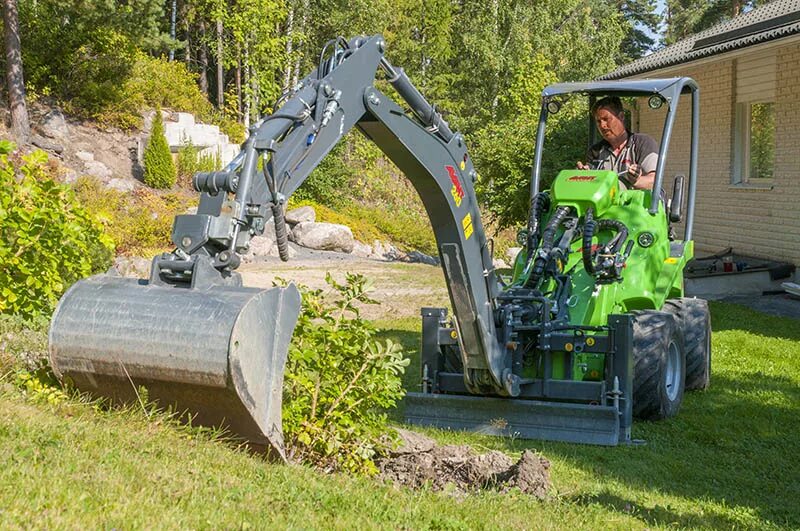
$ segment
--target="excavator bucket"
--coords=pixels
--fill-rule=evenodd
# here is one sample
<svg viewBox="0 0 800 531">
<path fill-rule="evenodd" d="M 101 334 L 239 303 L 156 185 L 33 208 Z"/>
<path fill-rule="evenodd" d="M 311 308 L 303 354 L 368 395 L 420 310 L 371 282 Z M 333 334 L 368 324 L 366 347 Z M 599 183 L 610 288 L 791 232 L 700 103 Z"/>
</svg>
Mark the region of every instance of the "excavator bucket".
<svg viewBox="0 0 800 531">
<path fill-rule="evenodd" d="M 117 402 L 130 403 L 141 399 L 139 388 L 146 387 L 148 399 L 163 407 L 172 406 L 200 425 L 225 427 L 232 435 L 285 459 L 281 415 L 282 384 L 289 343 L 300 311 L 300 294 L 294 285 L 266 290 L 242 287 L 214 286 L 203 289 L 153 285 L 143 280 L 98 275 L 75 283 L 61 299 L 52 320 L 49 336 L 49 349 L 52 366 L 59 377 L 72 382 L 79 390 Z"/>
</svg>

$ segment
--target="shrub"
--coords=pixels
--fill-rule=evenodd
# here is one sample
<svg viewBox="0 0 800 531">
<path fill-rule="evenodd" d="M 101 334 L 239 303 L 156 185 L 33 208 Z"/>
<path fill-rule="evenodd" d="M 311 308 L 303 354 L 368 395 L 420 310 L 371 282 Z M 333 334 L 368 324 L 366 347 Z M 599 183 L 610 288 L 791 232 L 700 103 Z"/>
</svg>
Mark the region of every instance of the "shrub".
<svg viewBox="0 0 800 531">
<path fill-rule="evenodd" d="M 170 150 L 164 135 L 164 128 L 160 110 L 157 110 L 154 117 L 152 127 L 151 134 L 143 155 L 144 163 L 144 183 L 153 188 L 162 189 L 170 188 L 175 184 L 177 175 Z"/>
<path fill-rule="evenodd" d="M 62 293 L 75 281 L 109 267 L 113 253 L 113 243 L 96 219 L 78 205 L 72 192 L 68 187 L 58 184 L 46 171 L 47 155 L 39 150 L 23 157 L 12 155 L 15 145 L 6 141 L 0 141 L 0 242 L 0 312 L 30 318 L 50 314 Z"/>
<path fill-rule="evenodd" d="M 80 177 L 73 187 L 79 202 L 102 223 L 113 240 L 118 254 L 149 257 L 167 250 L 171 244 L 170 238 L 174 215 L 185 212 L 187 208 L 196 203 L 197 198 L 195 194 L 182 191 L 164 193 L 143 187 L 135 189 L 133 193 L 126 193 L 105 187 L 99 180 L 89 177 Z"/>
<path fill-rule="evenodd" d="M 209 172 L 218 170 L 221 167 L 219 155 L 209 153 L 201 154 L 200 149 L 192 144 L 189 139 L 179 148 L 177 160 L 177 168 L 178 182 L 182 185 L 189 186 L 193 175 L 197 172 Z"/>
<path fill-rule="evenodd" d="M 367 295 L 368 287 L 366 278 L 360 275 L 347 274 L 345 283 L 337 283 L 329 274 L 325 279 L 332 289 L 330 293 L 302 288 L 303 298 L 302 312 L 296 327 L 285 372 L 284 397 L 284 431 L 291 455 L 319 466 L 368 473 L 376 472 L 372 457 L 382 445 L 381 441 L 387 430 L 386 408 L 393 407 L 403 394 L 401 377 L 410 360 L 404 358 L 400 345 L 388 340 L 383 344 L 376 340 L 376 329 L 359 315 L 358 304 L 375 303 Z"/>
</svg>

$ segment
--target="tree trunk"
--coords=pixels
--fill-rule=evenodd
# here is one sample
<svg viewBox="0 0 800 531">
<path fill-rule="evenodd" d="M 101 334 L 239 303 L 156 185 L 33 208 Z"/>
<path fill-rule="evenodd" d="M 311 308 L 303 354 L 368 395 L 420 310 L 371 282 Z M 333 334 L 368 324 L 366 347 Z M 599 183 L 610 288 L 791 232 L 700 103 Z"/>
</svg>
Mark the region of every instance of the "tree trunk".
<svg viewBox="0 0 800 531">
<path fill-rule="evenodd" d="M 287 36 L 286 47 L 286 66 L 283 87 L 283 91 L 289 90 L 292 74 L 292 61 L 293 39 L 293 30 L 294 8 L 290 8 L 287 19 L 287 25 L 286 32 Z"/>
<path fill-rule="evenodd" d="M 208 98 L 208 76 L 207 72 L 208 68 L 208 57 L 206 45 L 206 40 L 205 21 L 201 20 L 199 24 L 200 39 L 199 48 L 200 75 L 199 82 L 200 88 L 203 94 Z"/>
<path fill-rule="evenodd" d="M 223 109 L 224 87 L 223 53 L 223 23 L 221 19 L 216 20 L 217 42 L 217 106 L 219 109 Z"/>
<path fill-rule="evenodd" d="M 170 25 L 170 37 L 172 41 L 170 44 L 169 59 L 170 62 L 174 60 L 174 55 L 175 49 L 174 49 L 176 37 L 176 29 L 177 7 L 177 0 L 172 0 L 172 5 Z"/>
<path fill-rule="evenodd" d="M 30 127 L 27 109 L 25 101 L 25 92 L 17 7 L 16 0 L 3 0 L 3 15 L 5 39 L 6 78 L 11 116 L 11 131 L 16 140 L 21 143 L 26 143 L 30 135 Z"/>
<path fill-rule="evenodd" d="M 249 130 L 251 118 L 251 112 L 252 90 L 246 90 L 244 100 L 244 109 L 243 118 L 245 129 Z M 248 42 L 245 42 L 244 47 L 244 86 L 249 88 L 251 80 L 251 72 L 249 56 L 249 49 Z"/>
<path fill-rule="evenodd" d="M 237 45 L 237 55 L 236 78 L 237 102 L 237 112 L 239 117 L 241 118 L 242 112 L 242 105 L 243 101 L 242 94 L 242 66 L 241 49 L 239 45 Z"/>
<path fill-rule="evenodd" d="M 310 8 L 309 4 L 309 0 L 302 0 L 302 11 L 300 27 L 300 32 L 304 34 L 307 30 L 308 14 Z M 300 70 L 301 54 L 299 49 L 295 59 L 293 77 L 292 82 L 292 86 L 296 86 L 299 81 Z M 307 39 L 306 39 L 301 43 L 305 48 Z"/>
</svg>

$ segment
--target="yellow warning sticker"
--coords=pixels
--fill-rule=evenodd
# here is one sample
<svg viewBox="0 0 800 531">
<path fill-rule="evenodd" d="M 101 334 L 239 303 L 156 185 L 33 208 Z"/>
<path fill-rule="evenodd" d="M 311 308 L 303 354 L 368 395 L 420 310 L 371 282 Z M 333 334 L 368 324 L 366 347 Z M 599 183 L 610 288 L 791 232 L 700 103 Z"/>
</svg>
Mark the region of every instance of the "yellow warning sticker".
<svg viewBox="0 0 800 531">
<path fill-rule="evenodd" d="M 670 264 L 675 264 L 679 261 L 678 260 L 677 258 L 670 257 L 665 260 L 665 263 Z"/>
<path fill-rule="evenodd" d="M 465 239 L 469 239 L 473 232 L 474 231 L 471 218 L 471 214 L 468 212 L 464 218 L 463 217 L 462 224 Z"/>
</svg>

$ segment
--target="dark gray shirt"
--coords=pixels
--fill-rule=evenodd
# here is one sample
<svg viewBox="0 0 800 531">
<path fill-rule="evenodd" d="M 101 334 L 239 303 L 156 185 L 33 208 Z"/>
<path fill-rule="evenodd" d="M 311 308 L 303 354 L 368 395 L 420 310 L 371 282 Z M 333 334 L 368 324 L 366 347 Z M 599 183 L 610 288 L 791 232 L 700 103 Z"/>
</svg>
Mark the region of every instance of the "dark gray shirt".
<svg viewBox="0 0 800 531">
<path fill-rule="evenodd" d="M 629 132 L 629 136 L 625 145 L 616 156 L 607 140 L 602 140 L 591 147 L 588 152 L 587 157 L 591 168 L 616 171 L 627 187 L 631 188 L 633 183 L 628 182 L 626 171 L 632 164 L 637 164 L 641 169 L 643 175 L 655 171 L 658 159 L 658 146 L 654 139 L 646 134 Z"/>
</svg>

